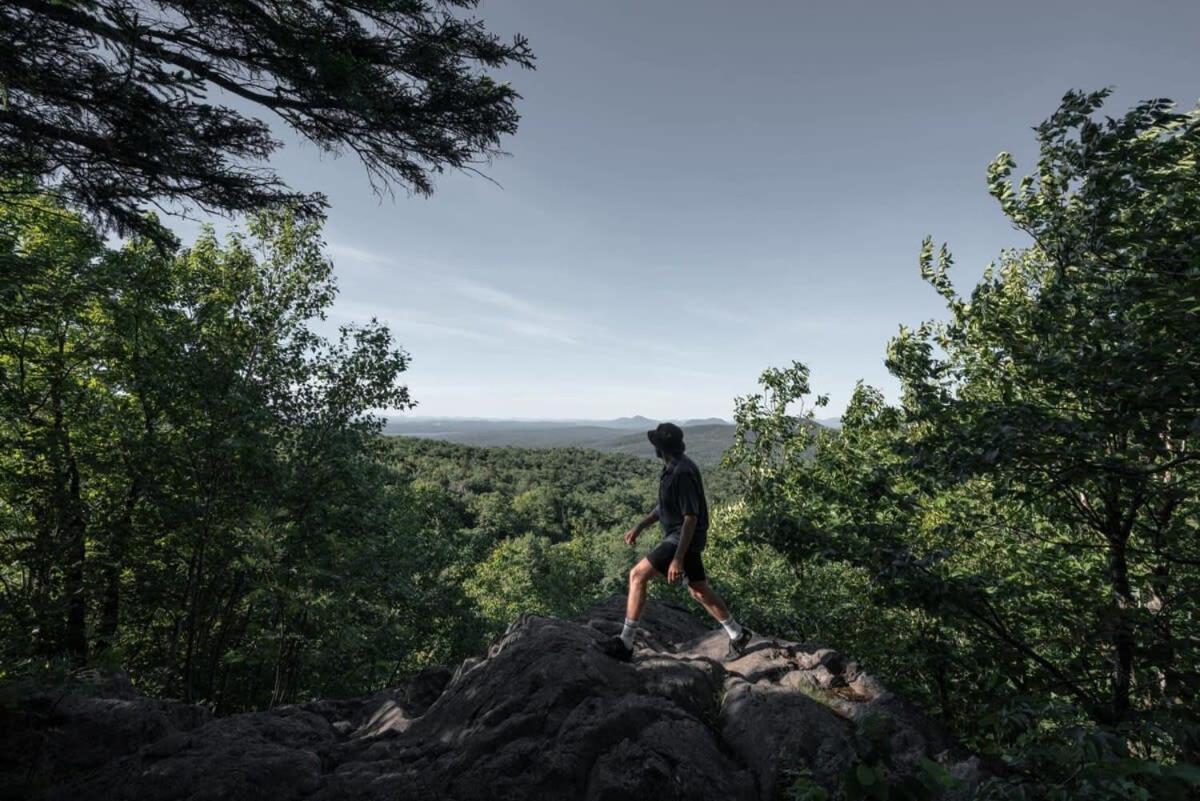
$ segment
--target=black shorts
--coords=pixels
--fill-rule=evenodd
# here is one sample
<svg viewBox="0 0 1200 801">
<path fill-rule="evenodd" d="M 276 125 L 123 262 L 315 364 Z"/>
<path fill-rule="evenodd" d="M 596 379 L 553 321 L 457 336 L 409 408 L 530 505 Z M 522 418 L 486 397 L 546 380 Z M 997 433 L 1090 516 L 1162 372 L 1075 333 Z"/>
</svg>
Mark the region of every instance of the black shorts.
<svg viewBox="0 0 1200 801">
<path fill-rule="evenodd" d="M 664 541 L 660 543 L 647 554 L 646 558 L 659 573 L 666 577 L 668 573 L 670 564 L 674 557 L 677 547 L 677 543 Z M 683 560 L 684 571 L 687 582 L 692 583 L 702 582 L 706 580 L 706 575 L 700 550 L 689 548 Z"/>
</svg>

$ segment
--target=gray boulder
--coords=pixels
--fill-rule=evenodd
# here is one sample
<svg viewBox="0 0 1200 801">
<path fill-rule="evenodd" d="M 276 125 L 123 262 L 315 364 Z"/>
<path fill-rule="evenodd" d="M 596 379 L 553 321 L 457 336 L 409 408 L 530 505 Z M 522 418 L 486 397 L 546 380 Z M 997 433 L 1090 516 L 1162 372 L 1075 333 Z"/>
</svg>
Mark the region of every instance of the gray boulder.
<svg viewBox="0 0 1200 801">
<path fill-rule="evenodd" d="M 0 799 L 27 797 L 29 788 L 64 782 L 90 773 L 173 734 L 195 730 L 211 720 L 211 714 L 203 707 L 137 696 L 126 675 L 118 674 L 94 677 L 54 690 L 17 686 L 7 687 L 0 695 Z"/>
<path fill-rule="evenodd" d="M 958 753 L 936 726 L 833 650 L 756 637 L 743 657 L 725 663 L 726 637 L 683 610 L 661 602 L 648 604 L 634 660 L 625 664 L 602 655 L 595 645 L 618 630 L 623 616 L 622 599 L 614 598 L 575 621 L 523 616 L 481 657 L 450 670 L 426 671 L 407 685 L 362 699 L 322 702 L 207 721 L 191 727 L 177 723 L 146 727 L 150 708 L 127 707 L 132 734 L 118 753 L 92 756 L 87 768 L 49 790 L 50 799 L 143 799 L 147 801 L 272 800 L 349 801 L 452 799 L 456 801 L 523 801 L 535 799 L 772 799 L 780 797 L 799 773 L 831 790 L 855 759 L 855 727 L 870 718 L 886 718 L 891 773 L 908 775 L 934 759 L 969 785 L 980 777 L 975 760 Z"/>
</svg>

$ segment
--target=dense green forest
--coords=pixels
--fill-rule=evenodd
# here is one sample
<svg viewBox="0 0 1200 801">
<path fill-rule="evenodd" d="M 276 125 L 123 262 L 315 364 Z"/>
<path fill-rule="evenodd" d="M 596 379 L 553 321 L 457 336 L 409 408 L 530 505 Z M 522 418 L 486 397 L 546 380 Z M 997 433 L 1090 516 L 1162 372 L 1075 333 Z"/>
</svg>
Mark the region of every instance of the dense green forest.
<svg viewBox="0 0 1200 801">
<path fill-rule="evenodd" d="M 6 209 L 1 223 L 9 266 L 3 278 L 4 440 L 4 677 L 88 663 L 127 667 L 148 692 L 208 703 L 221 712 L 372 690 L 424 666 L 471 656 L 522 611 L 566 614 L 620 589 L 633 558 L 619 535 L 652 506 L 658 467 L 644 458 L 579 450 L 479 449 L 426 440 L 383 438 L 369 409 L 406 405 L 407 393 L 396 381 L 408 361 L 379 324 L 345 328 L 332 344 L 307 328 L 333 300 L 336 290 L 317 227 L 285 213 L 262 213 L 222 244 L 210 233 L 172 255 L 141 239 L 111 251 L 81 218 L 45 200 Z M 714 468 L 709 489 L 716 503 L 733 492 Z"/>
<path fill-rule="evenodd" d="M 846 411 L 841 432 L 809 432 L 788 411 L 810 394 L 807 370 L 800 364 L 763 373 L 761 393 L 739 399 L 736 422 L 756 438 L 738 443 L 732 457 L 745 471 L 750 528 L 797 564 L 837 565 L 870 578 L 858 603 L 891 621 L 886 638 L 864 640 L 854 627 L 817 633 L 875 661 L 911 693 L 933 707 L 974 747 L 1003 761 L 1010 773 L 983 789 L 984 797 L 1093 798 L 1184 798 L 1200 773 L 1200 707 L 1200 492 L 1195 441 L 1200 421 L 1200 113 L 1174 114 L 1168 101 L 1148 101 L 1118 118 L 1094 119 L 1106 93 L 1068 93 L 1060 109 L 1036 130 L 1040 150 L 1035 172 L 1015 181 L 1012 157 L 1002 153 L 989 168 L 988 187 L 1013 225 L 1031 238 L 1030 247 L 1002 253 L 969 295 L 958 294 L 950 281 L 950 251 L 927 240 L 918 260 L 923 277 L 947 302 L 946 318 L 901 331 L 888 348 L 888 365 L 903 387 L 899 404 L 888 404 L 878 391 L 861 385 Z M 799 457 L 815 444 L 812 461 Z"/>
<path fill-rule="evenodd" d="M 1196 446 L 1200 417 L 1200 117 L 1156 100 L 1101 120 L 1103 94 L 1072 93 L 1036 132 L 1040 155 L 1033 171 L 1019 180 L 1007 153 L 990 165 L 987 188 L 1030 245 L 1002 253 L 967 295 L 953 288 L 950 251 L 927 240 L 918 257 L 921 275 L 946 302 L 945 318 L 900 331 L 885 356 L 903 391 L 896 402 L 859 385 L 837 431 L 814 426 L 809 374 L 802 362 L 763 372 L 760 390 L 736 400 L 737 439 L 722 464 L 705 466 L 714 515 L 707 560 L 713 581 L 741 619 L 762 633 L 831 644 L 855 656 L 930 711 L 994 766 L 981 798 L 1188 799 L 1200 783 L 1200 475 Z M 174 242 L 151 217 L 130 217 L 124 202 L 107 209 L 138 233 L 113 246 L 99 227 L 105 204 L 72 203 L 28 180 L 5 179 L 0 209 L 0 681 L 49 680 L 86 666 L 126 669 L 143 692 L 205 704 L 222 713 L 384 688 L 424 667 L 474 656 L 519 613 L 570 615 L 622 588 L 635 557 L 620 534 L 652 505 L 658 466 L 640 457 L 580 450 L 487 449 L 383 436 L 378 410 L 412 405 L 401 379 L 410 359 L 379 322 L 343 327 L 333 339 L 313 333 L 337 294 L 318 215 L 294 205 L 267 204 L 224 240 L 207 230 L 191 243 Z M 680 588 L 655 585 L 655 594 L 685 600 Z"/>
<path fill-rule="evenodd" d="M 141 239 L 113 252 L 81 218 L 45 200 L 7 210 L 2 223 L 12 270 L 4 276 L 5 486 L 3 677 L 91 663 L 128 668 L 146 691 L 207 703 L 224 712 L 330 695 L 363 693 L 420 668 L 472 656 L 522 611 L 567 614 L 621 588 L 634 556 L 619 540 L 623 530 L 652 506 L 658 467 L 645 458 L 580 450 L 480 449 L 427 440 L 382 437 L 369 409 L 409 402 L 397 379 L 408 361 L 380 325 L 346 328 L 337 343 L 325 342 L 306 328 L 335 298 L 331 264 L 322 256 L 318 228 L 286 214 L 262 214 L 222 244 L 211 233 L 171 256 Z M 715 503 L 733 496 L 730 483 L 715 466 L 708 482 Z"/>
</svg>

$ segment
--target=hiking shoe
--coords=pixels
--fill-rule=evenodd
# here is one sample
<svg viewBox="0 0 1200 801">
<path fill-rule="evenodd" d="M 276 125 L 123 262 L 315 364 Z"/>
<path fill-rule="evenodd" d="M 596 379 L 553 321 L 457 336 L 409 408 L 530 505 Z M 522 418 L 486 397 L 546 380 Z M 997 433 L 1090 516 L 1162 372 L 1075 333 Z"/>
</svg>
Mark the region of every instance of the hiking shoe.
<svg viewBox="0 0 1200 801">
<path fill-rule="evenodd" d="M 743 655 L 753 636 L 753 632 L 748 628 L 743 625 L 741 634 L 735 639 L 730 639 L 726 656 L 726 660 L 731 660 L 739 658 Z"/>
<path fill-rule="evenodd" d="M 630 662 L 633 655 L 633 649 L 625 645 L 624 641 L 619 636 L 614 636 L 598 643 L 597 647 L 602 653 L 619 661 Z"/>
</svg>

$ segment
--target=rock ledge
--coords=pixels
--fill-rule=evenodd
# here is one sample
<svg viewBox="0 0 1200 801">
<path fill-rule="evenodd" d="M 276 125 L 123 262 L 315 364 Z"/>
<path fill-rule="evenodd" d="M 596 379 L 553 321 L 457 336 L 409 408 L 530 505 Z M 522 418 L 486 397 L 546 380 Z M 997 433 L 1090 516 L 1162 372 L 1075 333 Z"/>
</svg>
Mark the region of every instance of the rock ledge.
<svg viewBox="0 0 1200 801">
<path fill-rule="evenodd" d="M 515 622 L 482 659 L 467 660 L 455 671 L 430 669 L 403 687 L 356 700 L 325 701 L 211 720 L 201 708 L 134 697 L 61 696 L 51 708 L 45 698 L 2 713 L 8 740 L 37 744 L 36 756 L 4 766 L 7 792 L 19 787 L 18 767 L 39 777 L 33 788 L 55 801 L 137 799 L 141 801 L 399 801 L 437 799 L 496 801 L 547 799 L 776 799 L 799 770 L 831 791 L 854 756 L 855 725 L 874 715 L 887 719 L 893 768 L 899 774 L 919 771 L 924 760 L 934 760 L 963 781 L 963 793 L 981 778 L 977 760 L 955 750 L 934 724 L 831 649 L 756 637 L 743 657 L 723 663 L 727 638 L 674 606 L 650 602 L 633 663 L 618 663 L 597 652 L 595 642 L 616 632 L 623 618 L 622 599 L 612 598 L 575 622 L 527 616 Z"/>
</svg>

